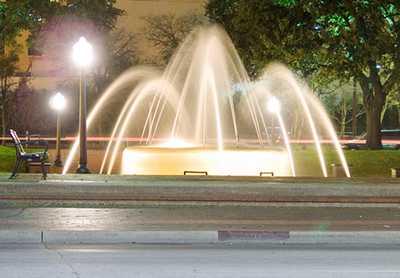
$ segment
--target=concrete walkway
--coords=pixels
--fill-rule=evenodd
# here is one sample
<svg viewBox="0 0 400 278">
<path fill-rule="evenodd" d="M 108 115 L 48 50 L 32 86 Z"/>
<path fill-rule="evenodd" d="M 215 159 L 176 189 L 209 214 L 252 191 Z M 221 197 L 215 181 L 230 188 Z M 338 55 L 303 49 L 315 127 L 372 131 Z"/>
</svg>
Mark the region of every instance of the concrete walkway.
<svg viewBox="0 0 400 278">
<path fill-rule="evenodd" d="M 139 205 L 135 208 L 34 208 L 12 209 L 0 209 L 0 230 L 34 230 L 38 231 L 47 230 L 59 230 L 80 231 L 84 230 L 123 231 L 151 230 L 160 231 L 177 231 L 242 230 L 293 231 L 400 231 L 400 205 L 342 205 L 320 204 L 316 205 L 312 204 L 272 204 L 264 206 L 256 205 L 184 205 L 180 204 L 174 205 L 167 204 L 165 205 Z"/>
<path fill-rule="evenodd" d="M 250 202 L 266 203 L 275 202 L 302 202 L 325 203 L 387 203 L 400 204 L 400 182 L 396 179 L 339 179 L 303 178 L 299 179 L 287 178 L 227 177 L 143 176 L 107 176 L 91 175 L 83 176 L 69 175 L 65 176 L 51 175 L 47 181 L 32 178 L 39 176 L 22 175 L 16 180 L 10 181 L 6 179 L 0 179 L 0 206 L 6 206 L 13 202 L 49 202 L 53 201 L 64 202 L 78 201 L 85 202 L 97 202 L 107 203 L 112 207 L 113 203 L 134 201 L 169 202 Z"/>
</svg>

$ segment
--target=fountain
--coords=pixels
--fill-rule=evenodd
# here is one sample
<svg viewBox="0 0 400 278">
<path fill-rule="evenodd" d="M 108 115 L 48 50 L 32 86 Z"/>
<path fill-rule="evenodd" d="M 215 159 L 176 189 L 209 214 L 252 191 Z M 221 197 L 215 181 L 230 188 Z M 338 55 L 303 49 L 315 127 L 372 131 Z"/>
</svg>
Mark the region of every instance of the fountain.
<svg viewBox="0 0 400 278">
<path fill-rule="evenodd" d="M 315 148 L 321 168 L 321 175 L 327 178 L 328 174 L 322 144 L 331 143 L 336 150 L 347 176 L 351 175 L 334 129 L 324 108 L 308 87 L 283 65 L 273 64 L 266 67 L 264 74 L 256 80 L 250 79 L 230 39 L 222 29 L 216 26 L 201 27 L 192 32 L 179 48 L 164 71 L 160 72 L 155 69 L 146 67 L 136 67 L 126 72 L 113 82 L 96 103 L 88 118 L 88 129 L 110 100 L 122 90 L 130 91 L 115 123 L 99 172 L 109 174 L 113 173 L 118 153 L 122 153 L 122 161 L 121 174 L 166 175 L 181 175 L 186 171 L 195 173 L 199 172 L 214 175 L 236 175 L 251 176 L 269 173 L 280 176 L 296 176 L 293 149 L 293 142 L 311 142 Z M 63 170 L 64 175 L 69 169 L 78 146 L 78 139 L 72 147 Z M 122 143 L 127 135 L 140 137 L 140 142 L 133 146 L 122 148 Z"/>
</svg>

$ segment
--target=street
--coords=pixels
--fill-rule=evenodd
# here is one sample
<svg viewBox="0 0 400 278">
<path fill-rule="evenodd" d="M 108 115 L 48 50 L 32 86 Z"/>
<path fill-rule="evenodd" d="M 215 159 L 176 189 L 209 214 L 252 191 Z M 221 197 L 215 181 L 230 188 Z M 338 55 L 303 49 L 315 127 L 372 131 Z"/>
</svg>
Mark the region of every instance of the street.
<svg viewBox="0 0 400 278">
<path fill-rule="evenodd" d="M 391 232 L 400 231 L 400 207 L 397 203 L 291 202 L 239 202 L 229 201 L 221 202 L 201 201 L 137 201 L 138 195 L 153 192 L 149 186 L 141 188 L 121 187 L 128 197 L 133 200 L 124 201 L 101 199 L 95 201 L 95 207 L 90 207 L 92 200 L 80 200 L 73 195 L 81 185 L 75 185 L 66 202 L 61 195 L 67 192 L 68 186 L 49 186 L 53 195 L 60 199 L 24 199 L 25 195 L 34 194 L 46 184 L 32 184 L 23 190 L 9 190 L 3 195 L 12 197 L 2 201 L 0 212 L 0 230 L 4 241 L 0 245 L 0 277 L 57 277 L 61 278 L 118 277 L 304 277 L 400 277 L 400 246 Z M 281 233 L 267 235 L 273 241 L 230 241 L 218 240 L 213 244 L 198 243 L 184 244 L 176 240 L 157 241 L 159 234 L 148 235 L 151 240 L 145 243 L 144 236 L 128 236 L 120 240 L 115 238 L 117 233 L 104 236 L 92 232 L 123 231 L 143 232 L 159 231 L 220 231 L 263 231 Z M 355 199 L 372 194 L 371 190 L 378 190 L 379 196 L 394 195 L 392 185 L 370 185 L 368 189 L 327 185 L 323 187 L 327 196 L 348 196 L 340 190 L 350 190 Z M 287 234 L 292 231 L 312 231 L 319 232 L 332 231 L 347 232 L 348 245 L 336 237 L 330 240 L 317 233 L 308 238 Z M 86 198 L 90 194 L 107 197 L 116 193 L 112 185 L 95 187 L 87 186 L 81 195 Z M 192 187 L 198 190 L 199 197 L 208 195 L 194 185 L 189 188 L 173 188 L 163 185 L 163 192 L 173 198 L 177 192 L 193 197 Z M 284 184 L 272 184 L 267 188 L 254 186 L 253 190 L 265 190 L 265 197 L 276 196 L 280 193 L 292 192 L 293 188 L 286 190 Z M 18 231 L 33 232 L 35 244 L 6 240 L 8 236 L 18 239 Z M 359 231 L 377 233 L 358 241 Z M 301 187 L 311 196 L 316 192 L 311 185 Z M 237 194 L 241 192 L 235 185 L 227 185 L 228 191 Z M 289 236 L 288 240 L 275 239 L 280 236 Z M 76 231 L 88 232 L 77 236 Z M 42 242 L 38 232 L 42 230 Z M 56 230 L 59 234 L 50 234 Z M 26 208 L 22 205 L 33 205 Z M 61 244 L 69 241 L 69 245 Z"/>
<path fill-rule="evenodd" d="M 226 277 L 315 277 L 400 277 L 400 247 L 376 246 L 339 246 L 331 247 L 315 245 L 311 246 L 253 246 L 219 245 L 215 246 L 199 245 L 110 245 L 106 246 L 90 245 L 69 246 L 19 245 L 0 245 L 0 272 L 2 278 L 27 277 L 33 278 L 40 277 L 78 278 L 107 277 Z"/>
</svg>

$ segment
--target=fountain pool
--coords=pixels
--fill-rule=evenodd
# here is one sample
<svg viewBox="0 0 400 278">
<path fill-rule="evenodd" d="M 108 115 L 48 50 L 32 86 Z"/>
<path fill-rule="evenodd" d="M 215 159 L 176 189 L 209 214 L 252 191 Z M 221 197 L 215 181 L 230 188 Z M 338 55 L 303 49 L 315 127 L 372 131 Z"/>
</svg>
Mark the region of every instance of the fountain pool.
<svg viewBox="0 0 400 278">
<path fill-rule="evenodd" d="M 224 149 L 222 152 L 213 148 L 194 147 L 176 148 L 154 147 L 129 147 L 124 149 L 122 161 L 122 174 L 153 175 L 181 175 L 186 172 L 188 174 L 236 176 L 255 176 L 262 175 L 291 176 L 287 153 L 284 149 L 275 148 L 249 149 Z"/>
</svg>

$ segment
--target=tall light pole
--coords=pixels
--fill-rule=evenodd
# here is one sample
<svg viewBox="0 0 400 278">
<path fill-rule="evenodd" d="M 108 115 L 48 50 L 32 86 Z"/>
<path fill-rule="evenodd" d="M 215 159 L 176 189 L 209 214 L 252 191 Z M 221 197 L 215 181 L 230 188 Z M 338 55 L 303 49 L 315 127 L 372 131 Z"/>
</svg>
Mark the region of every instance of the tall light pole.
<svg viewBox="0 0 400 278">
<path fill-rule="evenodd" d="M 79 106 L 79 128 L 80 150 L 80 155 L 79 166 L 76 172 L 84 174 L 91 173 L 87 166 L 87 137 L 86 114 L 86 108 L 87 104 L 86 97 L 86 80 L 85 75 L 86 71 L 91 64 L 93 60 L 93 48 L 91 44 L 83 37 L 81 37 L 78 42 L 75 43 L 73 47 L 73 59 L 80 71 L 80 83 Z"/>
<path fill-rule="evenodd" d="M 56 158 L 54 162 L 54 165 L 58 167 L 62 167 L 63 165 L 61 159 L 61 114 L 62 110 L 64 110 L 66 102 L 64 97 L 61 93 L 57 92 L 50 100 L 50 107 L 57 112 L 57 123 L 56 144 Z"/>
</svg>

